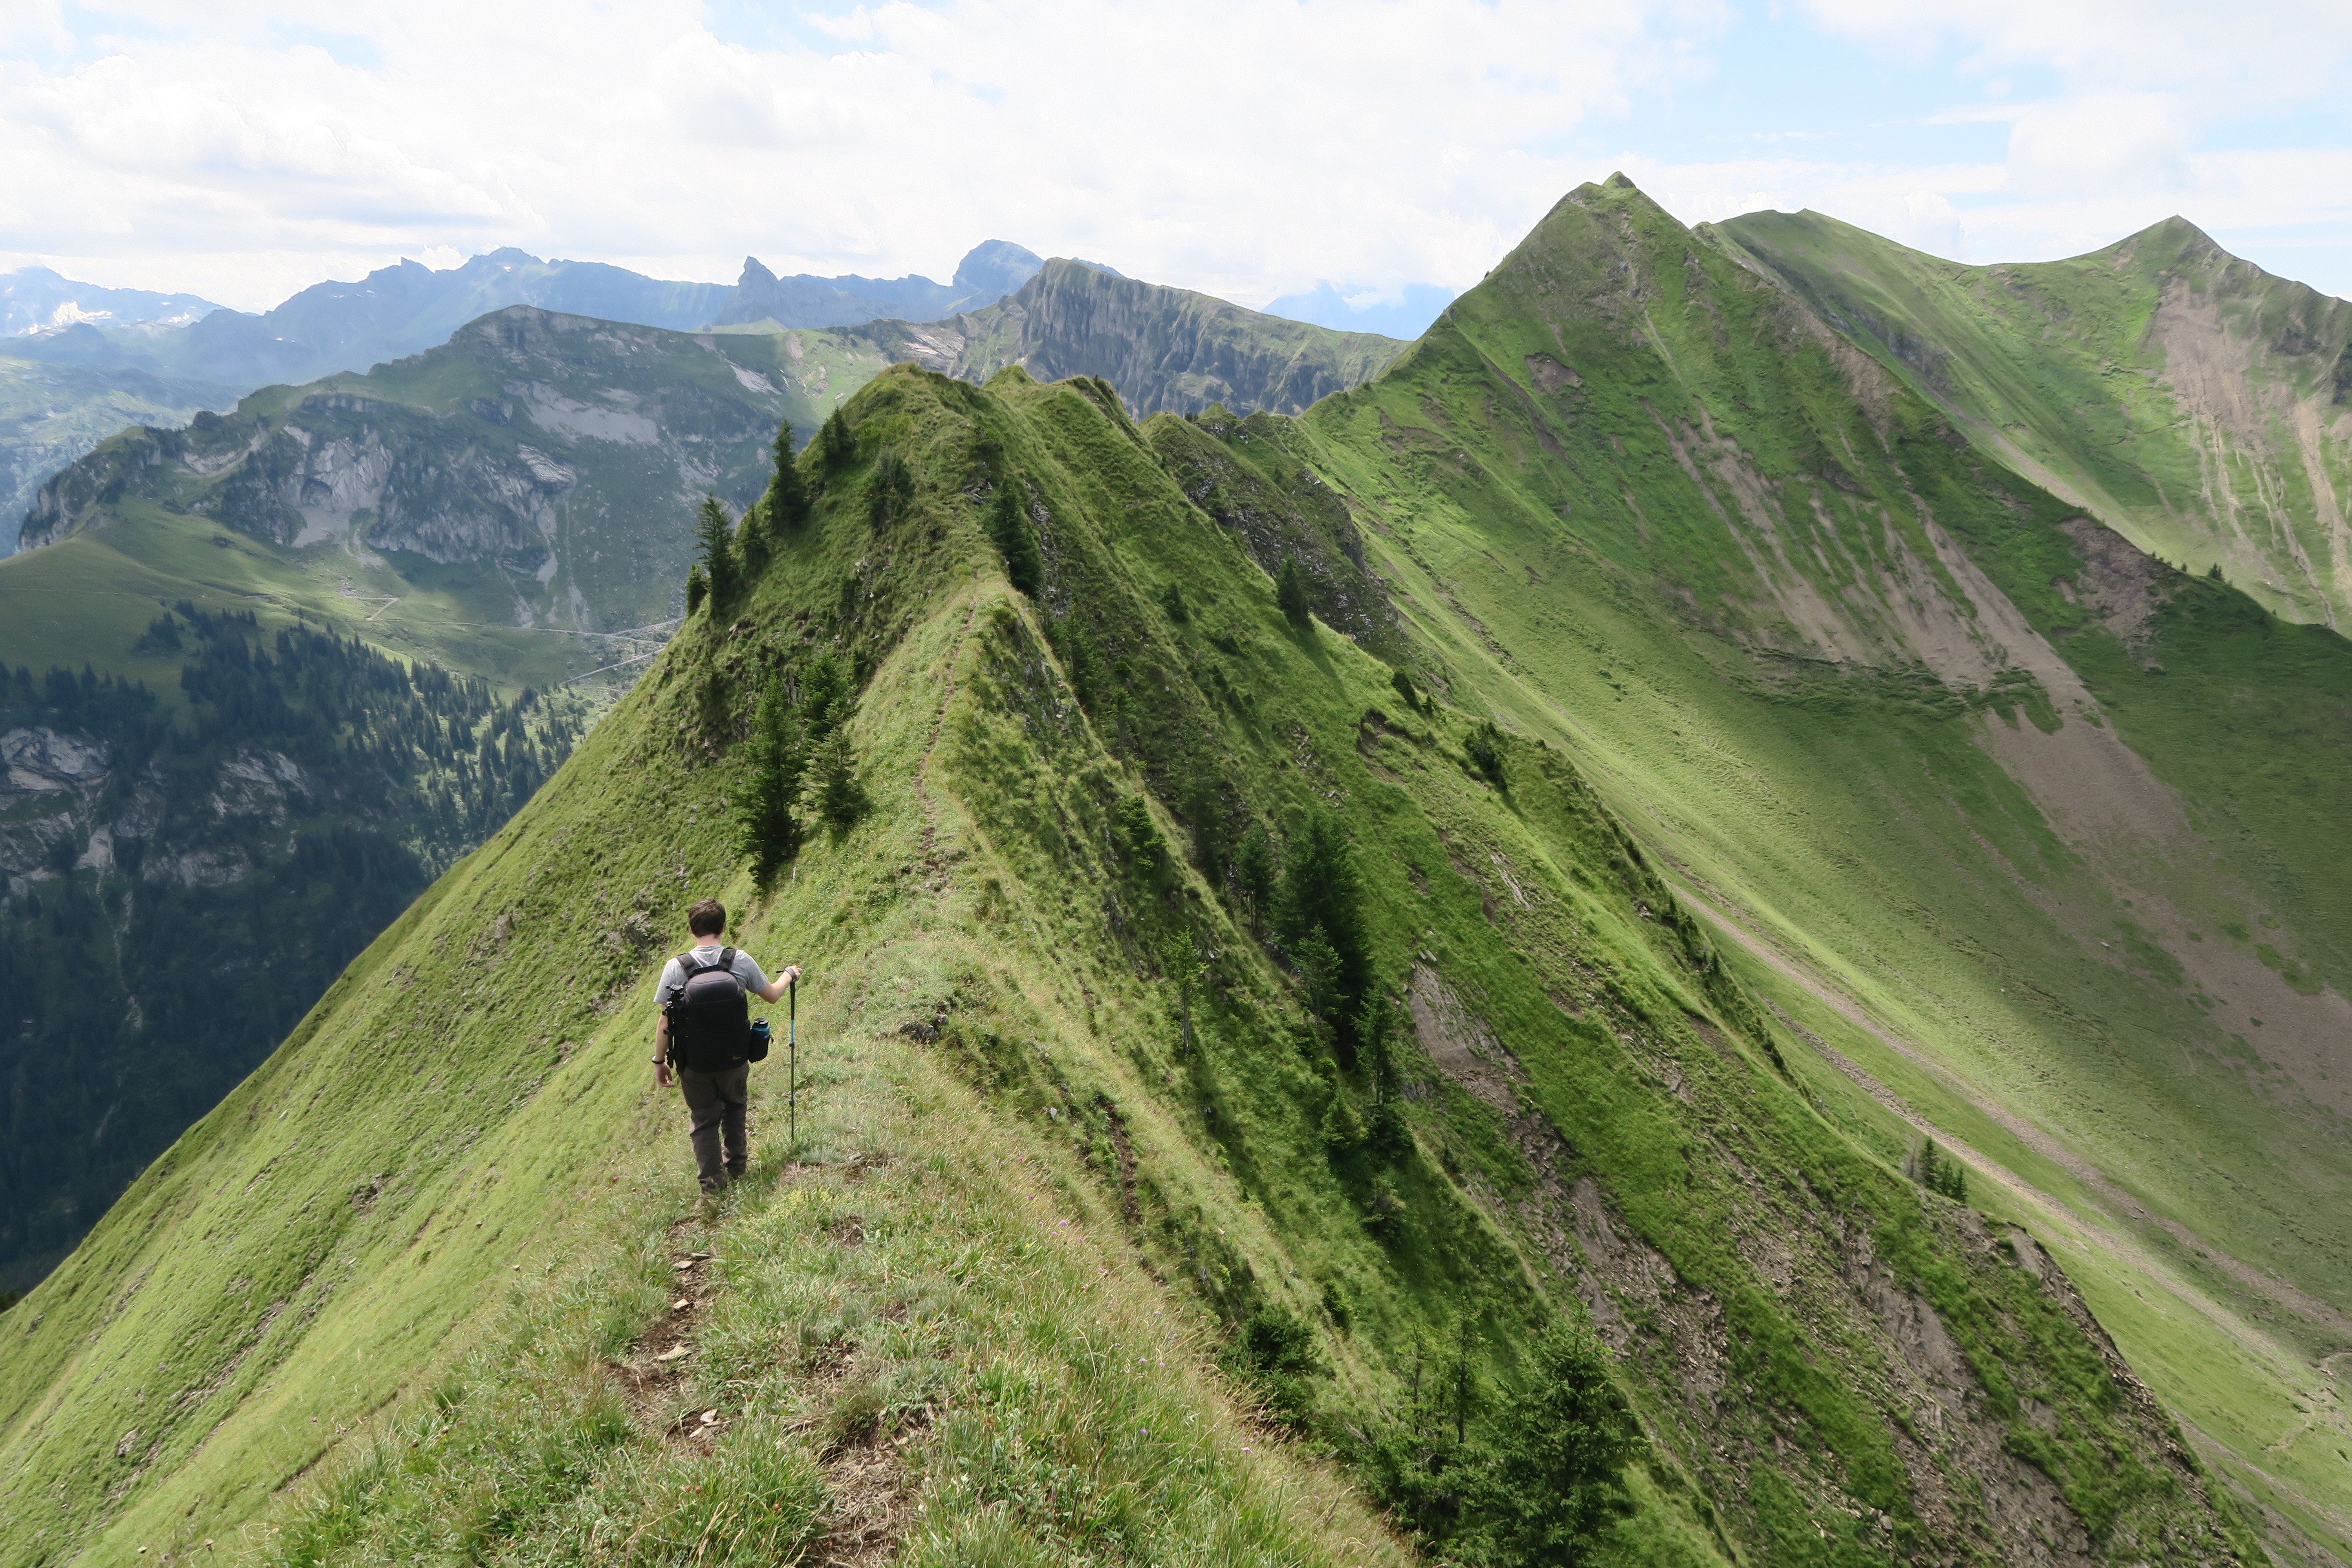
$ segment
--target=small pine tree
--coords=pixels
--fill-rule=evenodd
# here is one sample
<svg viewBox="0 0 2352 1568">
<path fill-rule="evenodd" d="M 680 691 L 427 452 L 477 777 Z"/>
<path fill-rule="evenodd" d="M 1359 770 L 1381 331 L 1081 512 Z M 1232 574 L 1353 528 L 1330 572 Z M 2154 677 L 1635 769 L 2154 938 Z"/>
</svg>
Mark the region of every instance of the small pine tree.
<svg viewBox="0 0 2352 1568">
<path fill-rule="evenodd" d="M 722 615 L 730 608 L 740 588 L 740 561 L 735 546 L 733 524 L 724 506 L 714 497 L 707 495 L 698 510 L 695 533 L 714 615 Z"/>
<path fill-rule="evenodd" d="M 765 500 L 770 527 L 779 538 L 788 538 L 806 524 L 812 513 L 812 496 L 793 450 L 793 426 L 787 421 L 781 425 L 773 444 L 774 460 L 773 472 Z"/>
<path fill-rule="evenodd" d="M 709 594 L 709 580 L 703 565 L 697 563 L 690 567 L 686 584 L 686 613 L 689 618 L 699 610 Z"/>
<path fill-rule="evenodd" d="M 1276 583 L 1276 602 L 1285 617 L 1295 629 L 1304 632 L 1312 629 L 1311 611 L 1306 574 L 1295 557 L 1286 557 L 1278 574 Z"/>
<path fill-rule="evenodd" d="M 1316 924 L 1296 942 L 1292 955 L 1298 971 L 1303 997 L 1319 1033 L 1328 1038 L 1336 1020 L 1336 1010 L 1340 1002 L 1341 960 L 1320 924 Z"/>
<path fill-rule="evenodd" d="M 1203 766 L 1192 775 L 1185 789 L 1181 813 L 1191 831 L 1194 862 L 1212 887 L 1221 886 L 1224 879 L 1227 846 L 1226 817 L 1220 778 L 1213 769 Z"/>
<path fill-rule="evenodd" d="M 831 736 L 849 717 L 854 708 L 847 673 L 835 651 L 829 648 L 820 650 L 800 675 L 798 704 L 803 729 L 812 745 Z"/>
<path fill-rule="evenodd" d="M 758 884 L 764 889 L 796 852 L 802 841 L 803 827 L 797 813 L 806 760 L 803 731 L 780 682 L 771 684 L 762 694 L 750 740 L 748 777 L 736 807 L 739 839 Z"/>
<path fill-rule="evenodd" d="M 1391 685 L 1408 709 L 1417 711 L 1422 710 L 1426 700 L 1409 672 L 1402 667 L 1392 669 Z"/>
<path fill-rule="evenodd" d="M 845 832 L 865 816 L 871 803 L 860 778 L 848 729 L 856 708 L 848 673 L 835 652 L 828 648 L 820 651 L 800 675 L 799 710 L 803 740 L 807 801 L 814 815 L 837 832 Z"/>
<path fill-rule="evenodd" d="M 1609 1374 L 1607 1352 L 1581 1322 L 1557 1326 L 1538 1343 L 1528 1389 L 1499 1410 L 1490 1439 L 1492 1456 L 1468 1488 L 1466 1514 L 1500 1561 L 1573 1568 L 1593 1560 L 1619 1522 L 1635 1511 L 1622 1482 L 1624 1469 L 1643 1450 L 1639 1430 Z"/>
<path fill-rule="evenodd" d="M 746 584 L 756 584 L 772 555 L 776 537 L 764 499 L 746 511 L 735 529 L 735 545 Z"/>
<path fill-rule="evenodd" d="M 1329 812 L 1314 811 L 1286 853 L 1273 903 L 1273 925 L 1278 938 L 1297 951 L 1317 929 L 1336 957 L 1328 1017 L 1335 1026 L 1351 1017 L 1354 1001 L 1367 990 L 1370 963 L 1363 906 L 1362 882 L 1345 825 Z"/>
<path fill-rule="evenodd" d="M 869 521 L 877 531 L 903 519 L 911 507 L 917 490 L 913 472 L 897 448 L 886 447 L 877 454 L 869 485 Z"/>
<path fill-rule="evenodd" d="M 1385 992 L 1376 987 L 1363 1003 L 1355 1019 L 1354 1033 L 1375 1105 L 1384 1106 L 1396 1098 L 1396 1009 Z"/>
<path fill-rule="evenodd" d="M 845 832 L 865 816 L 871 803 L 857 772 L 856 763 L 846 724 L 837 727 L 815 747 L 811 764 L 813 800 L 817 815 L 837 833 Z"/>
<path fill-rule="evenodd" d="M 1498 728 L 1490 721 L 1483 723 L 1472 732 L 1465 742 L 1465 752 L 1474 768 L 1497 790 L 1507 790 L 1507 774 L 1504 739 Z"/>
<path fill-rule="evenodd" d="M 845 468 L 856 458 L 856 439 L 841 409 L 836 406 L 821 426 L 817 437 L 812 444 L 816 452 L 820 471 L 831 475 Z"/>
<path fill-rule="evenodd" d="M 1925 1142 L 1918 1158 L 1917 1173 L 1919 1182 L 1926 1188 L 1957 1203 L 1966 1203 L 1966 1170 L 1963 1165 L 1942 1152 L 1931 1138 Z"/>
<path fill-rule="evenodd" d="M 1253 824 L 1243 838 L 1234 860 L 1234 878 L 1235 888 L 1243 900 L 1253 930 L 1262 930 L 1271 909 L 1278 875 L 1278 860 L 1271 838 L 1262 824 Z"/>
<path fill-rule="evenodd" d="M 1007 579 L 1014 588 L 1034 600 L 1042 595 L 1044 565 L 1035 534 L 1021 505 L 1017 485 L 1008 478 L 998 482 L 991 507 L 989 521 L 991 535 L 1003 559 Z"/>
</svg>

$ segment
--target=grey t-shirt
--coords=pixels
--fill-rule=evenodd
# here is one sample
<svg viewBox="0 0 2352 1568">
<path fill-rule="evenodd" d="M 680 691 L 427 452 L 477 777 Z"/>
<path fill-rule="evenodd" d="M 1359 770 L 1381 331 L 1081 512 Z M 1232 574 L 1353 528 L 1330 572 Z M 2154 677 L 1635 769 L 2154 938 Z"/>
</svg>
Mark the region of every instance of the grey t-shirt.
<svg viewBox="0 0 2352 1568">
<path fill-rule="evenodd" d="M 667 1009 L 682 992 L 685 982 L 685 970 L 677 958 L 673 957 L 666 964 L 656 994 L 657 1006 Z M 756 999 L 756 993 L 767 985 L 768 979 L 757 963 L 738 949 L 732 965 L 732 973 L 744 987 L 747 994 Z M 698 944 L 691 953 L 698 963 L 705 965 L 715 963 L 725 943 Z"/>
</svg>

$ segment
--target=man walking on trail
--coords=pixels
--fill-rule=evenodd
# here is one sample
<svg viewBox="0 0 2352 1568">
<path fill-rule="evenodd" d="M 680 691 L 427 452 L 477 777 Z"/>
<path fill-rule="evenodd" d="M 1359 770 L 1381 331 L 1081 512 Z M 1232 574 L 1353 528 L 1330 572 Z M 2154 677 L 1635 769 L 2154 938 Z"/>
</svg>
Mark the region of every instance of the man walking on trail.
<svg viewBox="0 0 2352 1568">
<path fill-rule="evenodd" d="M 791 964 L 772 983 L 750 956 L 719 942 L 728 916 L 717 900 L 704 898 L 688 910 L 688 927 L 697 945 L 665 966 L 656 995 L 660 1012 L 653 1059 L 657 1085 L 667 1089 L 673 1080 L 673 1066 L 690 1115 L 690 1136 L 702 1191 L 714 1195 L 744 1173 L 748 1162 L 746 1112 L 751 1033 L 747 1002 L 752 994 L 772 1005 L 797 982 L 802 971 Z"/>
</svg>

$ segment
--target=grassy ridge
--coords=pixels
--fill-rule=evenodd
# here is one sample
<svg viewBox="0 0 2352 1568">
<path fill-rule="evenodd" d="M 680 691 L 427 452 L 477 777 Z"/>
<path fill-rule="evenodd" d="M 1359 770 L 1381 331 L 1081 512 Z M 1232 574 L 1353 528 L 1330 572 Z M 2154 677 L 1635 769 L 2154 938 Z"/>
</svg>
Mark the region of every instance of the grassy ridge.
<svg viewBox="0 0 2352 1568">
<path fill-rule="evenodd" d="M 1192 505 L 1105 385 L 1003 376 L 988 391 L 901 369 L 854 401 L 857 454 L 824 474 L 819 513 L 740 604 L 694 621 L 548 790 L 373 947 L 278 1056 L 166 1158 L 7 1325 L 5 1506 L 12 1562 L 179 1550 L 263 1513 L 276 1489 L 325 1460 L 320 1478 L 268 1516 L 289 1561 L 467 1542 L 518 1560 L 617 1554 L 616 1516 L 725 1534 L 683 1489 L 724 1476 L 820 1522 L 870 1516 L 869 1468 L 917 1561 L 1335 1561 L 1393 1556 L 1348 1500 L 1232 1410 L 1253 1388 L 1316 1442 L 1351 1451 L 1401 1409 L 1433 1344 L 1464 1344 L 1474 1411 L 1506 1401 L 1543 1325 L 1588 1311 L 1611 1344 L 1653 1446 L 1633 1480 L 1642 1516 L 1613 1551 L 1646 1562 L 1865 1563 L 1968 1550 L 2031 1556 L 2044 1528 L 2088 1557 L 2212 1561 L 2248 1551 L 2063 1281 L 1836 1131 L 1784 1075 L 1797 1038 L 1772 1023 L 1557 749 L 1505 740 L 1507 791 L 1465 765 L 1472 712 L 1403 705 L 1386 665 L 1324 630 L 1286 624 L 1245 539 Z M 823 1044 L 809 1144 L 782 1165 L 770 1066 L 756 1178 L 689 1249 L 674 1103 L 651 1093 L 642 1060 L 653 972 L 686 901 L 712 887 L 753 910 L 744 944 L 813 967 L 804 1037 Z M 1367 1144 L 1368 1065 L 1339 1066 L 1226 883 L 1201 878 L 1202 847 L 1247 824 L 1297 840 L 1312 811 L 1340 812 L 1354 840 L 1377 977 L 1406 1001 L 1402 1143 Z M 733 867 L 730 749 L 759 688 L 823 646 L 866 672 L 856 736 L 875 808 L 854 830 L 811 845 L 765 899 Z M 1046 559 L 1035 604 L 1006 590 L 985 531 L 987 489 L 1022 484 Z M 656 1347 L 679 1337 L 651 1284 L 692 1249 L 713 1253 L 676 1382 Z M 1253 1363 L 1249 1324 L 1302 1324 L 1317 1373 Z M 867 493 L 887 447 L 915 484 L 892 505 Z M 1193 758 L 1227 786 L 1211 805 L 1182 787 Z M 336 1439 L 373 1415 L 406 1449 Z M 422 1395 L 474 1346 L 440 1411 Z M 1160 1447 L 1168 1420 L 1208 1433 Z"/>
<path fill-rule="evenodd" d="M 2336 424 L 2352 324 L 2345 304 L 2233 258 L 2177 216 L 2086 256 L 2042 264 L 1966 268 L 1916 252 L 1818 214 L 1748 214 L 1714 229 L 1786 281 L 1832 324 L 1949 413 L 1981 451 L 2095 514 L 2151 552 L 2201 573 L 2216 563 L 2257 603 L 2292 620 L 2339 626 L 2352 602 L 2352 574 L 2338 502 L 2352 460 Z"/>
<path fill-rule="evenodd" d="M 2345 1429 L 2320 1361 L 2341 1348 L 2350 1258 L 2312 1218 L 2340 1204 L 2347 1172 L 2336 1085 L 2305 1068 L 2305 1047 L 2224 1021 L 2220 1004 L 2283 1018 L 2333 950 L 2341 840 L 2319 829 L 2339 784 L 2341 643 L 2271 620 L 2223 589 L 2155 571 L 2147 625 L 2125 638 L 2061 589 L 2096 576 L 2060 504 L 1958 447 L 1932 410 L 1825 331 L 1793 301 L 1622 185 L 1580 190 L 1380 382 L 1318 407 L 1297 439 L 1353 507 L 1439 681 L 1524 734 L 1567 746 L 1603 795 L 1702 897 L 1782 964 L 1742 962 L 1783 1016 L 1802 1021 L 1911 1109 L 1906 1122 L 1839 1071 L 1807 1078 L 1833 1117 L 1891 1159 L 1934 1129 L 1958 1135 L 2062 1254 L 2138 1364 L 2307 1530 L 2344 1549 Z M 2114 828 L 2091 764 L 2170 785 L 2198 837 Z M 2227 943 L 2234 1002 L 2207 991 Z M 2216 707 L 2221 692 L 2275 694 L 2238 709 Z M 2092 743 L 2117 733 L 2137 750 L 2128 759 Z"/>
</svg>

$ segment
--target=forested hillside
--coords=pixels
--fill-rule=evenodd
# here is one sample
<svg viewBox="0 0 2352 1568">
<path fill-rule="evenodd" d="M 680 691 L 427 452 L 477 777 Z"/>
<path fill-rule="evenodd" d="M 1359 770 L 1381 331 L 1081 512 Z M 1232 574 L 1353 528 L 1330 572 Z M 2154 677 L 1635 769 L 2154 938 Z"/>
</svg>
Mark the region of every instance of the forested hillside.
<svg viewBox="0 0 2352 1568">
<path fill-rule="evenodd" d="M 208 613 L 184 602 L 153 620 L 141 651 L 179 657 L 183 708 L 142 685 L 54 667 L 40 678 L 22 666 L 0 686 L 0 863 L 8 872 L 0 909 L 0 973 L 7 976 L 14 1040 L 0 1157 L 0 1286 L 26 1287 L 68 1249 L 151 1158 L 262 1059 L 339 970 L 442 870 L 526 802 L 576 742 L 588 710 L 577 699 L 499 698 L 482 681 L 389 658 L 360 642 L 300 624 L 268 634 L 252 612 Z"/>
</svg>

